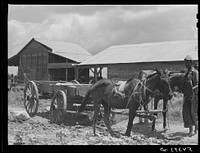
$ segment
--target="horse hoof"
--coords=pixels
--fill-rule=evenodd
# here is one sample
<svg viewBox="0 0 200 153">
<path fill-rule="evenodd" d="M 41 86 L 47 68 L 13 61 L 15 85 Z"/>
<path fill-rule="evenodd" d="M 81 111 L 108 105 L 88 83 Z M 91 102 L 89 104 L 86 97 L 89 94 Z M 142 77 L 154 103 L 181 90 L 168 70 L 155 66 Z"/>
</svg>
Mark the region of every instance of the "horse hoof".
<svg viewBox="0 0 200 153">
<path fill-rule="evenodd" d="M 169 129 L 165 127 L 164 126 L 163 131 L 167 131 Z"/>
<path fill-rule="evenodd" d="M 188 137 L 191 137 L 196 134 L 192 132 L 191 131 L 188 135 Z"/>
<path fill-rule="evenodd" d="M 99 135 L 95 133 L 93 135 L 94 137 L 98 137 Z"/>
<path fill-rule="evenodd" d="M 130 134 L 124 133 L 124 134 L 121 135 L 125 136 L 130 137 Z"/>
<path fill-rule="evenodd" d="M 120 138 L 120 134 L 118 133 L 114 133 L 112 134 L 111 135 L 111 136 L 116 138 Z"/>
<path fill-rule="evenodd" d="M 152 129 L 152 132 L 155 133 L 158 131 L 156 129 Z"/>
</svg>

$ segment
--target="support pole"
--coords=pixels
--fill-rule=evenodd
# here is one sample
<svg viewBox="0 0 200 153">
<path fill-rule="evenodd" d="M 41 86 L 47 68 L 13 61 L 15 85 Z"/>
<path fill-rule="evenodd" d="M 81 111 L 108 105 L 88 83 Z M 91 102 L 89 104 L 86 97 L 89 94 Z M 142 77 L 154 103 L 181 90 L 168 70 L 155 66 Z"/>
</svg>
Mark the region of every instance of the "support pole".
<svg viewBox="0 0 200 153">
<path fill-rule="evenodd" d="M 78 80 L 79 76 L 79 70 L 77 66 L 75 66 L 75 79 Z"/>
<path fill-rule="evenodd" d="M 95 66 L 94 70 L 94 74 L 95 82 L 97 82 L 97 76 L 98 78 L 97 69 Z"/>
</svg>

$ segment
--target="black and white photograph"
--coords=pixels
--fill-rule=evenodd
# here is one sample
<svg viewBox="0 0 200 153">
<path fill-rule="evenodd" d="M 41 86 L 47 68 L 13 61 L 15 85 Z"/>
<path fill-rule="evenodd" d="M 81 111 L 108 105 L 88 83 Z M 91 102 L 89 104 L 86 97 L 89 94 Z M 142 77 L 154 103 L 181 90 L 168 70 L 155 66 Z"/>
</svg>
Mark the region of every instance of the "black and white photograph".
<svg viewBox="0 0 200 153">
<path fill-rule="evenodd" d="M 7 39 L 8 81 L 6 85 L 8 94 L 8 131 L 7 135 L 8 145 L 138 145 L 160 145 L 160 152 L 178 152 L 186 152 L 194 152 L 192 145 L 198 145 L 198 83 L 199 79 L 198 70 L 198 4 L 142 5 L 113 5 L 105 4 L 101 5 L 87 4 L 78 5 L 16 4 L 8 4 L 7 25 Z M 183 146 L 168 149 L 168 145 Z"/>
</svg>

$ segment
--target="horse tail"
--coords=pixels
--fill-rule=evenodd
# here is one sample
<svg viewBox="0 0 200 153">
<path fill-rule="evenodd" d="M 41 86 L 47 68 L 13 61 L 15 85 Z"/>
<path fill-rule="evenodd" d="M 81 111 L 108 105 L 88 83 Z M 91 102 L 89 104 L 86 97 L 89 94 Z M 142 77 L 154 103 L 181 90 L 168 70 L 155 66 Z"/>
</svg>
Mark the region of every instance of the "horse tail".
<svg viewBox="0 0 200 153">
<path fill-rule="evenodd" d="M 90 98 L 91 93 L 90 89 L 89 89 L 82 101 L 81 105 L 78 109 L 78 112 L 82 112 L 84 109 L 86 105 Z"/>
</svg>

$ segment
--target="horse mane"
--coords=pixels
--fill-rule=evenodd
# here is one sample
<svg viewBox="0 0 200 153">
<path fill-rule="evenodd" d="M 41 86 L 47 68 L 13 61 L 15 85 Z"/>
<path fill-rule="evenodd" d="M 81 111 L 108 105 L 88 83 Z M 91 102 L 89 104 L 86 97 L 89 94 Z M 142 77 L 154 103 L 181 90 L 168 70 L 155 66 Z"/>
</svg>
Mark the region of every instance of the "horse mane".
<svg viewBox="0 0 200 153">
<path fill-rule="evenodd" d="M 125 82 L 127 83 L 131 82 L 134 78 L 130 78 Z"/>
<path fill-rule="evenodd" d="M 150 79 L 151 78 L 157 74 L 157 72 L 155 73 L 149 74 L 146 78 L 146 79 Z"/>
</svg>

